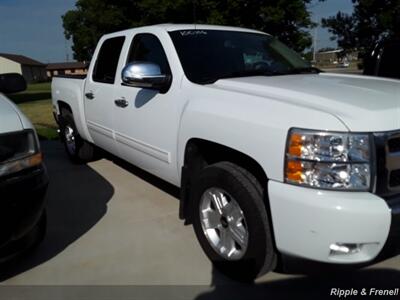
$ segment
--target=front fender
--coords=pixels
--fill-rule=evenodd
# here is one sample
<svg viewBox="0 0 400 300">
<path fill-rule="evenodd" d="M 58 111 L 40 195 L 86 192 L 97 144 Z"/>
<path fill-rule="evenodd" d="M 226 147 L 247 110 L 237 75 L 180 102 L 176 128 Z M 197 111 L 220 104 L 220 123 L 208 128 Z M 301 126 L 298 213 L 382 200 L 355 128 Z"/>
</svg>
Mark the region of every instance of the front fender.
<svg viewBox="0 0 400 300">
<path fill-rule="evenodd" d="M 184 163 L 185 148 L 190 139 L 197 138 L 217 143 L 241 152 L 251 157 L 262 166 L 269 179 L 283 182 L 283 174 L 285 149 L 288 130 L 293 127 L 297 127 L 324 130 L 347 131 L 346 127 L 335 117 L 324 112 L 292 105 L 276 100 L 259 97 L 207 87 L 199 86 L 192 91 L 190 95 L 202 95 L 202 97 L 197 97 L 189 100 L 182 115 L 178 145 L 178 169 L 180 170 Z"/>
</svg>

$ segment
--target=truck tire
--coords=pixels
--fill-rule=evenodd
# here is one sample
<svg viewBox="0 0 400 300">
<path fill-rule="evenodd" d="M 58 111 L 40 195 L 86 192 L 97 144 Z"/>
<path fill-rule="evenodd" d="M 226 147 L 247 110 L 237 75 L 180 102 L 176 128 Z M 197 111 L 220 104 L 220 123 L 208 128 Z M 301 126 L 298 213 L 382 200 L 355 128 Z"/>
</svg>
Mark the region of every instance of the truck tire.
<svg viewBox="0 0 400 300">
<path fill-rule="evenodd" d="M 276 255 L 268 216 L 263 199 L 263 190 L 260 184 L 253 175 L 246 170 L 230 162 L 220 162 L 204 168 L 195 178 L 192 186 L 191 199 L 193 206 L 192 216 L 194 230 L 201 246 L 216 268 L 227 276 L 239 281 L 250 282 L 256 278 L 272 270 L 276 264 Z"/>
<path fill-rule="evenodd" d="M 72 112 L 67 109 L 62 109 L 61 113 L 60 126 L 60 136 L 63 143 L 66 151 L 68 155 L 72 162 L 77 163 L 85 163 L 94 160 L 95 156 L 95 146 L 82 139 L 77 130 L 74 120 Z"/>
</svg>

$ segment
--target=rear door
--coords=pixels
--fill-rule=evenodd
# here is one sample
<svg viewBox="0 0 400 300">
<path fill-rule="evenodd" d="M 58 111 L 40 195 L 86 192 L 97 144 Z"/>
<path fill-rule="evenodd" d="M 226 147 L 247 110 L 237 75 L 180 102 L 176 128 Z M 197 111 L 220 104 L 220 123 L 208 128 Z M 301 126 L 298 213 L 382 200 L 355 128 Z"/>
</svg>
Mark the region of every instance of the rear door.
<svg viewBox="0 0 400 300">
<path fill-rule="evenodd" d="M 97 50 L 96 62 L 90 66 L 92 68 L 86 81 L 84 92 L 85 112 L 88 130 L 95 144 L 104 149 L 112 153 L 116 154 L 116 149 L 113 130 L 114 123 L 112 111 L 114 107 L 113 97 L 114 93 L 116 73 L 123 45 L 125 40 L 125 36 L 117 36 L 106 39 L 102 42 L 100 48 Z"/>
</svg>

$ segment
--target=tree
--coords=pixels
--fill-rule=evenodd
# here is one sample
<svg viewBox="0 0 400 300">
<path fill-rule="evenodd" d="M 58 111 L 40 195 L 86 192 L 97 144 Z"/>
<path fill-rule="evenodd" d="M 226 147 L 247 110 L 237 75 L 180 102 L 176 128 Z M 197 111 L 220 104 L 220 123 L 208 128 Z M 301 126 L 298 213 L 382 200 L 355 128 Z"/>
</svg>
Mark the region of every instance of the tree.
<svg viewBox="0 0 400 300">
<path fill-rule="evenodd" d="M 311 50 L 304 52 L 303 55 L 302 55 L 305 60 L 311 63 L 313 60 L 314 52 L 313 54 L 313 50 L 311 47 Z"/>
<path fill-rule="evenodd" d="M 73 44 L 72 48 L 74 53 L 74 58 L 80 61 L 90 60 L 99 38 L 104 34 L 109 32 L 121 30 L 135 25 L 135 20 L 139 20 L 137 1 L 131 0 L 119 0 L 115 1 L 103 0 L 78 0 L 76 4 L 76 9 L 69 11 L 62 17 L 65 35 L 67 39 L 72 39 Z"/>
<path fill-rule="evenodd" d="M 367 51 L 383 38 L 400 38 L 400 0 L 352 0 L 354 7 L 354 11 L 351 15 L 340 12 L 335 16 L 322 20 L 322 24 L 334 35 L 332 39 L 336 39 L 339 46 L 346 50 L 350 50 L 355 48 L 359 49 L 361 56 L 364 56 Z"/>
<path fill-rule="evenodd" d="M 201 23 L 247 27 L 267 32 L 276 36 L 291 47 L 300 52 L 311 45 L 311 37 L 307 29 L 314 26 L 306 6 L 314 0 L 78 0 L 75 9 L 69 11 L 62 17 L 66 38 L 73 41 L 74 58 L 78 60 L 90 60 L 98 40 L 104 34 L 137 26 L 161 23 Z"/>
</svg>

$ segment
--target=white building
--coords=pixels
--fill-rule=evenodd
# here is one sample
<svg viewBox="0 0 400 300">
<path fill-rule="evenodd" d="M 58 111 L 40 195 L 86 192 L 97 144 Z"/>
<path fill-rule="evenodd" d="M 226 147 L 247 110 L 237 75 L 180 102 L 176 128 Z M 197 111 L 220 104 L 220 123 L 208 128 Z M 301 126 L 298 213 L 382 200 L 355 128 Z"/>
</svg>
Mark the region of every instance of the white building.
<svg viewBox="0 0 400 300">
<path fill-rule="evenodd" d="M 336 65 L 345 63 L 349 63 L 353 61 L 357 61 L 358 59 L 358 52 L 357 50 L 353 50 L 345 52 L 344 51 L 343 49 L 339 49 L 335 50 L 318 52 L 316 54 L 316 63 L 320 65 Z"/>
<path fill-rule="evenodd" d="M 17 73 L 22 75 L 28 83 L 39 82 L 45 81 L 48 79 L 46 73 L 46 65 L 43 64 L 37 61 L 25 56 L 12 54 L 0 53 L 0 74 L 7 73 Z"/>
<path fill-rule="evenodd" d="M 46 68 L 47 72 L 47 76 L 50 78 L 57 75 L 86 75 L 88 70 L 89 64 L 90 63 L 82 62 L 65 62 L 61 63 L 49 63 Z"/>
</svg>

